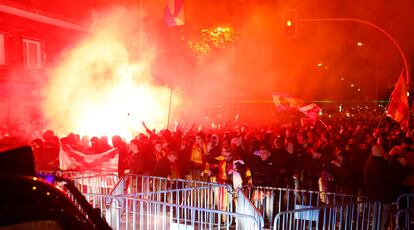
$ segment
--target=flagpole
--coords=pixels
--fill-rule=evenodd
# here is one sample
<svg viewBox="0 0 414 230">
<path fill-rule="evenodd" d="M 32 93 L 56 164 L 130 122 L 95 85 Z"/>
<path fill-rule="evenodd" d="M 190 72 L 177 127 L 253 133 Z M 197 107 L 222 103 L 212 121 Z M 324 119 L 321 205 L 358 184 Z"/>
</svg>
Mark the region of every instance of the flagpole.
<svg viewBox="0 0 414 230">
<path fill-rule="evenodd" d="M 392 97 L 392 92 L 391 95 L 389 97 L 388 104 L 385 110 L 382 115 L 380 120 L 376 128 L 378 129 L 379 128 L 381 123 L 382 123 L 382 121 L 384 118 L 387 112 L 388 108 L 390 104 L 390 101 Z M 398 82 L 397 80 L 397 82 L 396 85 Z M 401 77 L 401 74 L 400 75 Z"/>
<path fill-rule="evenodd" d="M 323 124 L 326 129 L 327 130 L 328 130 L 328 126 L 320 119 L 317 120 L 319 121 Z"/>
<path fill-rule="evenodd" d="M 389 97 L 388 104 L 385 110 L 382 115 L 380 120 L 376 128 L 379 128 L 381 123 L 382 123 L 382 121 L 384 118 L 387 112 L 388 108 L 389 107 L 392 96 L 392 92 L 391 95 Z M 396 85 L 398 83 L 397 81 Z M 401 77 L 401 74 L 400 75 Z"/>
<path fill-rule="evenodd" d="M 168 112 L 167 127 L 165 128 L 169 129 L 170 117 L 172 103 L 173 89 L 174 88 L 170 87 L 170 91 L 169 106 Z"/>
<path fill-rule="evenodd" d="M 386 112 L 385 110 L 376 128 L 378 129 L 379 128 L 381 123 L 382 123 L 383 118 L 385 117 Z"/>
</svg>

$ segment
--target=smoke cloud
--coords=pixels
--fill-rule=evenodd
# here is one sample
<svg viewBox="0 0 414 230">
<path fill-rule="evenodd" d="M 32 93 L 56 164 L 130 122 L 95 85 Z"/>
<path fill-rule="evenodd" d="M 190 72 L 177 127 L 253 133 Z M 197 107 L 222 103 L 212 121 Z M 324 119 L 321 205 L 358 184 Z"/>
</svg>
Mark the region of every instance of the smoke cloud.
<svg viewBox="0 0 414 230">
<path fill-rule="evenodd" d="M 154 60 L 157 50 L 156 44 L 147 39 L 145 32 L 137 27 L 137 14 L 124 8 L 114 8 L 109 11 L 98 15 L 85 38 L 63 56 L 62 62 L 50 72 L 50 79 L 43 91 L 45 98 L 43 105 L 44 114 L 49 122 L 49 127 L 63 134 L 71 132 L 92 136 L 111 135 L 117 134 L 129 138 L 136 134 L 136 132 L 143 129 L 141 121 L 147 122 L 148 127 L 158 129 L 165 128 L 169 111 L 170 89 L 165 86 L 155 84 L 150 69 L 151 64 Z M 175 95 L 173 105 L 179 105 L 178 95 Z"/>
</svg>

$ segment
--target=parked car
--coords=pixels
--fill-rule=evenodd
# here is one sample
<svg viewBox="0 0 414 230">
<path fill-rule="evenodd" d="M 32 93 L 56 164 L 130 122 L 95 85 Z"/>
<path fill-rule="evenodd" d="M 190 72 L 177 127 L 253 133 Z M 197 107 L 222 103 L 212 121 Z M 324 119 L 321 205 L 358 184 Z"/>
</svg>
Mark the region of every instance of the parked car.
<svg viewBox="0 0 414 230">
<path fill-rule="evenodd" d="M 48 176 L 47 180 L 43 178 L 36 176 L 32 151 L 28 145 L 21 147 L 12 147 L 0 149 L 0 182 L 1 186 L 0 193 L 0 229 L 75 229 L 79 230 L 84 229 L 111 229 L 104 219 L 101 216 L 99 209 L 94 209 L 71 181 L 56 177 Z"/>
</svg>

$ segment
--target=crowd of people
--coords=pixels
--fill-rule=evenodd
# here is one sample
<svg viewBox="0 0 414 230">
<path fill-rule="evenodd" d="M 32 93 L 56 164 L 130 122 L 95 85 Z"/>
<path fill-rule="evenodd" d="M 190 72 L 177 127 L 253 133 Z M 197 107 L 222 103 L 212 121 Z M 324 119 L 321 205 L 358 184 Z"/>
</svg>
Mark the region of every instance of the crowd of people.
<svg viewBox="0 0 414 230">
<path fill-rule="evenodd" d="M 395 199 L 397 195 L 411 191 L 410 175 L 412 170 L 413 129 L 403 129 L 394 121 L 383 116 L 383 109 L 374 110 L 366 108 L 331 114 L 326 114 L 313 124 L 302 125 L 297 120 L 283 125 L 279 123 L 253 127 L 241 123 L 228 124 L 222 128 L 207 129 L 193 126 L 186 129 L 178 127 L 173 130 L 165 129 L 158 132 L 150 129 L 143 123 L 146 133 L 141 133 L 131 140 L 125 140 L 119 136 L 109 138 L 104 136 L 88 138 L 71 133 L 65 137 L 57 137 L 52 130 L 48 130 L 40 137 L 33 140 L 32 145 L 35 156 L 36 166 L 39 170 L 58 170 L 60 143 L 66 143 L 87 154 L 96 154 L 118 147 L 119 153 L 118 175 L 129 173 L 234 184 L 238 186 L 248 185 L 278 187 L 325 191 L 359 195 L 368 195 L 387 202 Z"/>
</svg>

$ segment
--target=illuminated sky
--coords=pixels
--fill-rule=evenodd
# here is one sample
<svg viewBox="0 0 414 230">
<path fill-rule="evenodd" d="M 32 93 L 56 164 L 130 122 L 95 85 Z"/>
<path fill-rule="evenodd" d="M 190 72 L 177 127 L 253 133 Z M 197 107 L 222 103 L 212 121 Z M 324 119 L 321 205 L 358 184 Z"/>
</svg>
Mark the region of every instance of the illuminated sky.
<svg viewBox="0 0 414 230">
<path fill-rule="evenodd" d="M 166 0 L 88 0 L 62 1 L 52 6 L 45 0 L 15 0 L 26 5 L 32 4 L 45 10 L 55 9 L 55 14 L 73 18 L 86 24 L 90 22 L 85 16 L 90 14 L 90 9 L 94 8 L 96 13 L 116 5 L 123 5 L 142 13 L 142 18 L 135 21 L 137 27 L 142 23 L 145 33 L 150 34 L 154 40 L 159 42 L 160 53 L 153 69 L 156 77 L 164 81 L 174 75 L 174 84 L 184 82 L 194 91 L 206 91 L 189 84 L 193 83 L 204 86 L 208 83 L 215 82 L 219 84 L 221 89 L 215 94 L 226 97 L 223 93 L 230 87 L 237 92 L 233 93 L 247 98 L 264 97 L 273 91 L 285 91 L 307 99 L 371 99 L 387 97 L 403 66 L 401 56 L 394 45 L 385 35 L 369 26 L 356 23 L 338 22 L 298 22 L 298 35 L 294 38 L 284 38 L 282 26 L 282 13 L 284 9 L 297 9 L 298 19 L 333 18 L 358 18 L 374 23 L 390 33 L 401 46 L 408 59 L 408 63 L 414 63 L 414 35 L 414 1 L 408 0 L 386 1 L 388 0 L 340 1 L 318 0 L 314 1 L 288 0 L 279 1 L 269 0 L 219 0 L 211 1 L 185 0 L 185 7 L 186 24 L 180 28 L 166 28 L 162 23 L 162 16 Z M 219 26 L 231 26 L 237 36 L 228 50 L 219 50 L 220 53 L 210 51 L 210 56 L 193 60 L 194 56 L 186 56 L 197 44 L 200 51 L 205 51 L 205 43 L 197 42 L 203 29 L 215 28 Z M 362 42 L 363 46 L 358 46 L 357 42 Z"/>
<path fill-rule="evenodd" d="M 409 0 L 387 1 L 368 0 L 364 1 L 329 1 L 325 0 L 313 1 L 277 1 L 265 0 L 247 1 L 224 0 L 208 1 L 186 0 L 185 5 L 186 25 L 179 29 L 169 29 L 170 35 L 184 34 L 188 37 L 195 37 L 200 30 L 217 26 L 228 25 L 232 26 L 236 35 L 234 43 L 229 52 L 223 51 L 216 57 L 212 57 L 204 63 L 208 69 L 197 66 L 196 76 L 226 85 L 231 82 L 230 87 L 235 89 L 237 95 L 243 94 L 245 98 L 266 97 L 270 92 L 285 91 L 307 99 L 342 99 L 355 100 L 387 98 L 403 67 L 401 55 L 391 41 L 382 33 L 370 26 L 353 22 L 298 22 L 298 35 L 294 38 L 283 37 L 282 20 L 283 9 L 297 9 L 298 19 L 333 18 L 357 18 L 371 22 L 387 31 L 401 46 L 408 59 L 408 63 L 414 63 L 414 35 L 414 2 Z M 162 12 L 164 1 L 134 1 L 125 1 L 132 6 L 138 5 L 148 6 L 156 15 Z M 205 77 L 209 72 L 216 76 L 220 75 L 216 80 L 214 76 Z M 362 46 L 357 46 L 358 42 L 362 42 Z"/>
<path fill-rule="evenodd" d="M 268 115 L 273 92 L 281 92 L 306 101 L 334 100 L 339 101 L 369 101 L 377 99 L 387 99 L 403 67 L 401 56 L 396 47 L 383 33 L 368 25 L 352 22 L 305 22 L 306 19 L 337 18 L 356 18 L 371 22 L 388 32 L 401 46 L 408 59 L 410 69 L 414 59 L 414 15 L 414 0 L 399 0 L 391 2 L 386 0 L 346 1 L 317 0 L 313 1 L 237 0 L 217 0 L 211 1 L 185 0 L 185 25 L 178 27 L 167 27 L 162 19 L 166 0 L 62 0 L 58 2 L 43 0 L 16 0 L 7 2 L 31 11 L 31 6 L 38 12 L 82 24 L 86 29 L 85 35 L 67 42 L 70 38 L 49 45 L 70 43 L 63 54 L 57 56 L 62 58 L 51 71 L 49 82 L 43 88 L 47 99 L 44 113 L 63 130 L 106 132 L 114 127 L 101 127 L 102 122 L 93 125 L 90 120 L 98 121 L 96 113 L 89 113 L 91 109 L 100 114 L 105 113 L 110 117 L 98 117 L 103 121 L 122 120 L 122 127 L 135 127 L 143 119 L 154 127 L 164 127 L 169 113 L 168 101 L 171 94 L 177 102 L 173 111 L 179 119 L 197 121 L 214 109 L 214 114 L 224 113 L 225 108 L 231 116 L 243 107 L 259 120 L 258 113 L 252 106 L 268 103 L 262 114 Z M 283 13 L 285 9 L 296 9 L 298 20 L 296 37 L 286 37 L 283 33 Z M 60 101 L 67 101 L 71 104 L 69 108 Z M 62 85 L 66 86 L 67 91 L 60 91 Z M 68 75 L 73 76 L 69 81 L 65 81 Z M 81 128 L 74 128 L 75 124 L 81 124 Z M 135 102 L 142 102 L 139 107 Z M 141 112 L 142 107 L 148 108 Z"/>
</svg>

